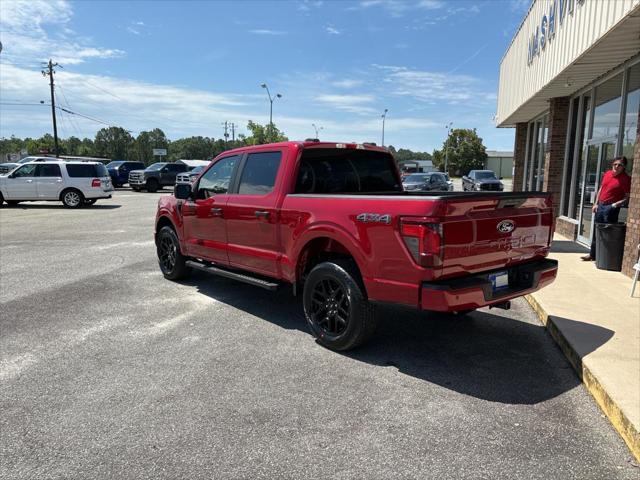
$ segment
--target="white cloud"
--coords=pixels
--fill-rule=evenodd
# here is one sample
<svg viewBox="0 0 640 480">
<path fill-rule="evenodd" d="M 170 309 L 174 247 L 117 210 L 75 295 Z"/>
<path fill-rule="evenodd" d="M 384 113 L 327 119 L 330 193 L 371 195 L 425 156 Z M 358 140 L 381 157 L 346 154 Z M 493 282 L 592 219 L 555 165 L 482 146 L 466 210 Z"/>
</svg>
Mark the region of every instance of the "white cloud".
<svg viewBox="0 0 640 480">
<path fill-rule="evenodd" d="M 390 85 L 390 94 L 409 97 L 423 102 L 432 103 L 443 102 L 458 103 L 476 100 L 480 97 L 485 98 L 487 94 L 482 92 L 478 87 L 479 82 L 476 78 L 465 75 L 453 75 L 444 73 L 413 70 L 406 67 L 373 65 L 385 73 L 384 81 Z"/>
<path fill-rule="evenodd" d="M 330 34 L 331 35 L 340 35 L 341 32 L 337 29 L 330 25 L 326 27 L 325 28 L 326 32 Z"/>
<path fill-rule="evenodd" d="M 73 16 L 70 4 L 63 0 L 48 1 L 34 0 L 28 1 L 16 0 L 0 2 L 0 35 L 3 45 L 3 59 L 10 63 L 27 59 L 34 62 L 47 60 L 53 58 L 60 63 L 73 64 L 81 63 L 90 58 L 110 58 L 122 56 L 125 52 L 115 49 L 101 48 L 90 44 L 86 39 L 74 38 L 74 31 L 66 26 Z M 59 26 L 60 34 L 56 37 L 50 37 L 42 27 L 46 24 Z"/>
<path fill-rule="evenodd" d="M 374 96 L 365 94 L 355 95 L 324 94 L 322 95 L 316 96 L 314 100 L 328 105 L 339 110 L 360 114 L 371 114 L 377 111 L 373 108 L 366 105 L 371 103 L 375 100 Z"/>
<path fill-rule="evenodd" d="M 334 86 L 340 88 L 353 88 L 362 85 L 363 82 L 359 80 L 351 79 L 344 79 L 336 81 L 330 83 Z"/>
<path fill-rule="evenodd" d="M 387 10 L 389 14 L 395 17 L 399 17 L 409 12 L 417 10 L 435 10 L 443 8 L 446 4 L 440 0 L 420 0 L 416 1 L 394 0 L 363 0 L 358 3 L 359 8 L 365 8 L 363 9 L 378 7 Z"/>
<path fill-rule="evenodd" d="M 533 0 L 510 0 L 510 7 L 511 11 L 519 13 L 524 13 L 528 10 L 531 5 Z"/>
<path fill-rule="evenodd" d="M 259 35 L 272 35 L 274 36 L 285 35 L 288 33 L 284 31 L 265 29 L 252 29 L 254 30 L 249 30 L 249 33 Z"/>
<path fill-rule="evenodd" d="M 305 0 L 298 5 L 298 9 L 299 11 L 308 12 L 313 8 L 318 8 L 322 7 L 324 2 L 321 0 Z"/>
</svg>

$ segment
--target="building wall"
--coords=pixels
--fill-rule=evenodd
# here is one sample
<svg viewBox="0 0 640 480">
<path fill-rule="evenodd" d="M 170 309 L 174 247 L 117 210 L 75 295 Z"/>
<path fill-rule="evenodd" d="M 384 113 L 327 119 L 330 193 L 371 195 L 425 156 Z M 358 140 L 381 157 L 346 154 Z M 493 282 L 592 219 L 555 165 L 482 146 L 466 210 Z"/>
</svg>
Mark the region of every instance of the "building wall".
<svg viewBox="0 0 640 480">
<path fill-rule="evenodd" d="M 632 174 L 632 181 L 630 198 L 628 208 L 627 226 L 623 260 L 622 272 L 629 276 L 633 276 L 634 272 L 632 268 L 638 258 L 638 246 L 640 243 L 640 111 L 639 113 L 637 133 L 634 152 L 634 168 Z"/>
<path fill-rule="evenodd" d="M 561 199 L 564 158 L 567 136 L 569 109 L 569 97 L 550 98 L 549 129 L 545 155 L 544 177 L 543 190 L 553 194 L 554 213 L 557 218 Z"/>
<path fill-rule="evenodd" d="M 513 157 L 498 157 L 488 156 L 485 166 L 486 169 L 494 171 L 499 177 L 507 178 L 511 178 L 513 174 Z"/>
<path fill-rule="evenodd" d="M 514 164 L 513 187 L 513 191 L 522 191 L 522 184 L 524 176 L 524 167 L 526 152 L 527 122 L 523 122 L 516 125 L 514 149 Z"/>
</svg>

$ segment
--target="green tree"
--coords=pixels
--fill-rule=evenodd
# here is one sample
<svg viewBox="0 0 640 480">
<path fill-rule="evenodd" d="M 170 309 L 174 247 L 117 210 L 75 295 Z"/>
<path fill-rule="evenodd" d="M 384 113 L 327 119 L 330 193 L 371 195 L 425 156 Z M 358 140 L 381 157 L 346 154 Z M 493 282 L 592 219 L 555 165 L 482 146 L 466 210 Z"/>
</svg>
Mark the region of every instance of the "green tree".
<svg viewBox="0 0 640 480">
<path fill-rule="evenodd" d="M 97 132 L 94 143 L 95 155 L 109 158 L 112 160 L 128 160 L 134 144 L 134 140 L 130 133 L 121 127 L 109 127 L 103 128 Z"/>
<path fill-rule="evenodd" d="M 209 159 L 216 155 L 216 149 L 215 140 L 208 137 L 195 136 L 176 140 L 170 143 L 169 148 L 168 157 L 170 161 L 175 161 L 179 159 Z"/>
<path fill-rule="evenodd" d="M 26 148 L 26 141 L 12 135 L 10 138 L 0 138 L 0 162 L 9 160 L 8 155 L 11 154 L 20 154 L 21 151 Z"/>
<path fill-rule="evenodd" d="M 448 173 L 455 175 L 466 175 L 470 170 L 482 168 L 487 160 L 486 148 L 483 144 L 475 129 L 454 129 L 443 143 L 442 149 L 434 151 L 433 156 L 434 165 L 444 172 L 445 168 L 445 162 L 448 167 Z"/>
<path fill-rule="evenodd" d="M 55 144 L 54 137 L 48 133 L 37 139 L 28 139 L 26 142 L 26 147 L 30 155 L 36 155 L 43 151 L 46 151 L 50 153 L 55 153 Z M 59 153 L 61 154 L 66 153 L 62 145 L 59 141 Z"/>
<path fill-rule="evenodd" d="M 133 145 L 133 156 L 136 160 L 141 161 L 148 165 L 156 161 L 156 157 L 153 154 L 153 149 L 158 148 L 168 149 L 169 145 L 169 141 L 163 131 L 158 128 L 156 128 L 151 131 L 146 131 L 140 132 Z"/>
<path fill-rule="evenodd" d="M 276 142 L 287 141 L 288 139 L 276 126 L 275 124 L 264 126 L 249 120 L 247 125 L 247 129 L 251 134 L 244 139 L 246 145 L 256 145 Z"/>
</svg>

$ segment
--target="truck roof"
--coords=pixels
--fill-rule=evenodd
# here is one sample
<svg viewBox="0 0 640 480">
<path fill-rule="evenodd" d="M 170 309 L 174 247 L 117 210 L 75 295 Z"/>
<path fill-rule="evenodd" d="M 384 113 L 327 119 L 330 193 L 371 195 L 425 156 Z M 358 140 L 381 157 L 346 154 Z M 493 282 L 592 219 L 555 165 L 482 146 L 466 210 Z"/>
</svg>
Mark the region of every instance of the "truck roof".
<svg viewBox="0 0 640 480">
<path fill-rule="evenodd" d="M 241 153 L 252 150 L 279 147 L 284 147 L 288 148 L 292 147 L 305 149 L 310 148 L 325 148 L 348 149 L 355 149 L 377 151 L 386 153 L 390 153 L 387 148 L 378 146 L 374 144 L 370 143 L 340 142 L 324 142 L 313 140 L 307 140 L 303 141 L 289 141 L 266 144 L 255 145 L 249 146 L 245 146 L 223 152 L 218 155 L 233 153 Z"/>
</svg>

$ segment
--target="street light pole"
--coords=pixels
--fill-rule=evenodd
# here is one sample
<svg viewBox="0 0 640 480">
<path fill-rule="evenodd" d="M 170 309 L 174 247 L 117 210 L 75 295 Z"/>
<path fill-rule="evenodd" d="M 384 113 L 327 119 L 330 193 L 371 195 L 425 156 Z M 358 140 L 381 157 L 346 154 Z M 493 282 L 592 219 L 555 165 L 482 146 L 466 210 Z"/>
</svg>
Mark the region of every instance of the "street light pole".
<svg viewBox="0 0 640 480">
<path fill-rule="evenodd" d="M 323 128 L 322 126 L 318 127 L 313 123 L 312 124 L 313 129 L 314 127 L 315 133 L 315 137 L 313 138 L 319 139 L 319 130 L 322 130 Z"/>
<path fill-rule="evenodd" d="M 272 134 L 273 130 L 272 114 L 273 108 L 273 103 L 276 98 L 282 98 L 282 94 L 278 93 L 273 97 L 271 95 L 267 84 L 262 82 L 261 87 L 265 89 L 266 89 L 270 103 L 270 116 L 269 125 L 270 135 Z"/>
<path fill-rule="evenodd" d="M 444 173 L 448 173 L 448 157 L 449 139 L 451 128 L 453 122 L 449 122 L 445 127 L 447 130 L 447 136 L 445 144 L 445 166 Z"/>
<path fill-rule="evenodd" d="M 388 111 L 388 109 L 385 109 L 383 114 L 381 116 L 382 120 L 382 140 L 381 144 L 384 148 L 384 137 L 385 125 L 386 115 Z"/>
</svg>

